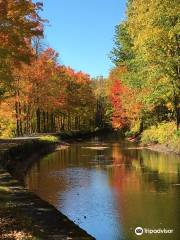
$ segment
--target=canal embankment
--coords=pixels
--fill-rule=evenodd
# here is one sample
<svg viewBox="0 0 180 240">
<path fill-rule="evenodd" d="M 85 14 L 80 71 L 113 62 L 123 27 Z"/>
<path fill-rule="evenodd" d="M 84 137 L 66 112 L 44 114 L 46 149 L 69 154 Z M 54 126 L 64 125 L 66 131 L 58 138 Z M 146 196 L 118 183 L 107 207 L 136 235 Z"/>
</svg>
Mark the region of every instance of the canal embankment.
<svg viewBox="0 0 180 240">
<path fill-rule="evenodd" d="M 74 239 L 81 240 L 95 239 L 51 205 L 26 189 L 23 182 L 25 174 L 32 164 L 45 155 L 56 150 L 56 148 L 62 147 L 67 145 L 67 143 L 61 141 L 56 137 L 44 136 L 40 138 L 26 138 L 1 140 L 0 143 L 1 148 L 0 151 L 0 239 L 43 239 Z"/>
</svg>

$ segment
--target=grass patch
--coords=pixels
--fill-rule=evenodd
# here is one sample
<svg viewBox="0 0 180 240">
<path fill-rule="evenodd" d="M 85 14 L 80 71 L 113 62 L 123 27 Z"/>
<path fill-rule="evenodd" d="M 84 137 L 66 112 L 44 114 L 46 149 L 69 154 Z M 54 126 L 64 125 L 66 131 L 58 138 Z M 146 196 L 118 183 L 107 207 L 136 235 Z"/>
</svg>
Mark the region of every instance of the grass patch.
<svg viewBox="0 0 180 240">
<path fill-rule="evenodd" d="M 59 141 L 58 137 L 50 135 L 48 135 L 40 137 L 41 142 L 42 141 L 53 142 L 58 142 Z"/>
</svg>

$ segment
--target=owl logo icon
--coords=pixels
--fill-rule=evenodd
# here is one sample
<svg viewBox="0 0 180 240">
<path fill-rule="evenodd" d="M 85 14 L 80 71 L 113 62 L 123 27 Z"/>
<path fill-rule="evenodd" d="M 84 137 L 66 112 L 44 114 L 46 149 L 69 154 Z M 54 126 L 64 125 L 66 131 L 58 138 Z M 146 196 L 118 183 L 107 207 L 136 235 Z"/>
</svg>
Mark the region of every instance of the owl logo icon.
<svg viewBox="0 0 180 240">
<path fill-rule="evenodd" d="M 136 227 L 135 232 L 135 234 L 139 236 L 143 234 L 143 232 L 144 232 L 142 227 Z"/>
</svg>

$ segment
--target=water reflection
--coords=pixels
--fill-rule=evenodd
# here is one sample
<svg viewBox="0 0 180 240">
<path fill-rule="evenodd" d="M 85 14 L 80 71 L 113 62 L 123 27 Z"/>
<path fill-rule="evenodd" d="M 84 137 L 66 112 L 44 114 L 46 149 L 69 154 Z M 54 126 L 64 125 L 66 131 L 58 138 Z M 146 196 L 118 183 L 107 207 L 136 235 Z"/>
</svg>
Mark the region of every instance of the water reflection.
<svg viewBox="0 0 180 240">
<path fill-rule="evenodd" d="M 107 140 L 103 142 L 96 139 L 89 142 L 73 144 L 67 149 L 60 150 L 49 155 L 34 165 L 27 175 L 26 180 L 28 188 L 38 194 L 39 196 L 48 201 L 69 217 L 88 232 L 99 240 L 127 240 L 140 239 L 134 233 L 135 227 L 140 226 L 148 228 L 166 228 L 174 229 L 174 234 L 142 235 L 141 239 L 145 240 L 152 239 L 179 239 L 180 233 L 180 207 L 179 203 L 180 197 L 180 158 L 175 155 L 167 155 L 140 149 L 137 151 L 131 143 Z"/>
</svg>

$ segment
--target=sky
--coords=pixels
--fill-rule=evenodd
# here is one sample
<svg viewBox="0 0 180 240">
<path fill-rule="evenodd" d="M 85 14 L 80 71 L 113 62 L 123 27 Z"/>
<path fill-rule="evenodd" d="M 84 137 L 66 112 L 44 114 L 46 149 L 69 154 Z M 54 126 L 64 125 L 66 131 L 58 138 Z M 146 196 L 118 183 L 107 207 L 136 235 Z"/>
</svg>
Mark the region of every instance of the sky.
<svg viewBox="0 0 180 240">
<path fill-rule="evenodd" d="M 124 19 L 125 15 L 125 0 L 43 0 L 44 9 L 40 16 L 49 20 L 49 22 L 45 28 L 45 40 L 48 45 L 56 50 L 60 55 L 59 59 L 60 63 L 71 67 L 75 70 L 85 72 L 91 75 L 91 77 L 102 76 L 107 77 L 109 71 L 113 66 L 108 57 L 108 55 L 113 47 L 114 27 Z"/>
</svg>

